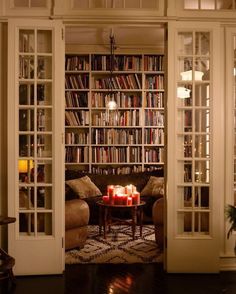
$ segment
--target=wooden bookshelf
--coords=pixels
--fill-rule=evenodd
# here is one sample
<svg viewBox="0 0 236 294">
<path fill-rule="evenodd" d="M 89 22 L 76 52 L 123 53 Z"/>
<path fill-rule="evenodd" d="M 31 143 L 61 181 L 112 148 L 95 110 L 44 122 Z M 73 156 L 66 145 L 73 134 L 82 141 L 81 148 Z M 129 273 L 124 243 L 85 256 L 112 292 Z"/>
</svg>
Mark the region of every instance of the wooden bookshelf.
<svg viewBox="0 0 236 294">
<path fill-rule="evenodd" d="M 123 54 L 115 55 L 114 74 L 110 75 L 110 54 L 75 54 L 67 53 L 65 60 L 65 151 L 65 164 L 67 169 L 78 169 L 101 174 L 126 173 L 157 169 L 164 164 L 164 126 L 165 122 L 164 113 L 165 102 L 164 85 L 164 55 L 144 54 Z M 106 106 L 111 99 L 117 102 L 117 110 L 110 112 Z"/>
</svg>

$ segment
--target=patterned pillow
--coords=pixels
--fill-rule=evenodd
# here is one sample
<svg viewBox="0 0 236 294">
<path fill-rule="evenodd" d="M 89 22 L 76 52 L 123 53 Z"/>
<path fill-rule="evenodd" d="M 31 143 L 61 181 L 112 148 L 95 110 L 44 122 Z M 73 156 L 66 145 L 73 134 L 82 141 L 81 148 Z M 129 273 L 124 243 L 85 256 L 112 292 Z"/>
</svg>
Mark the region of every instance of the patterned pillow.
<svg viewBox="0 0 236 294">
<path fill-rule="evenodd" d="M 99 196 L 103 195 L 102 194 L 98 187 L 94 184 L 88 176 L 85 176 L 83 177 L 71 180 L 66 181 L 66 183 L 80 198 L 81 199 Z"/>
<path fill-rule="evenodd" d="M 164 179 L 165 178 L 161 177 L 150 176 L 150 177 L 146 185 L 141 192 L 140 196 L 147 196 L 160 197 L 160 195 L 164 196 Z"/>
</svg>

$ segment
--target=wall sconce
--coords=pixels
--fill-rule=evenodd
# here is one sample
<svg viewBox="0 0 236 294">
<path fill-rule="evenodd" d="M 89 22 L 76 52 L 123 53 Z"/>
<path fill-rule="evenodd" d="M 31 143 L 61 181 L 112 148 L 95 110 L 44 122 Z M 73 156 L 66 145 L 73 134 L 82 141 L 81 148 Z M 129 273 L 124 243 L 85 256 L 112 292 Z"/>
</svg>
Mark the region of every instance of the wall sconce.
<svg viewBox="0 0 236 294">
<path fill-rule="evenodd" d="M 177 87 L 177 97 L 183 99 L 190 98 L 190 94 L 191 90 L 184 87 Z"/>
<path fill-rule="evenodd" d="M 183 72 L 180 73 L 181 77 L 182 80 L 185 81 L 192 81 L 193 77 L 193 71 L 191 70 Z M 203 72 L 199 71 L 194 71 L 194 73 L 195 79 L 193 80 L 200 81 L 201 81 L 204 74 Z"/>
</svg>

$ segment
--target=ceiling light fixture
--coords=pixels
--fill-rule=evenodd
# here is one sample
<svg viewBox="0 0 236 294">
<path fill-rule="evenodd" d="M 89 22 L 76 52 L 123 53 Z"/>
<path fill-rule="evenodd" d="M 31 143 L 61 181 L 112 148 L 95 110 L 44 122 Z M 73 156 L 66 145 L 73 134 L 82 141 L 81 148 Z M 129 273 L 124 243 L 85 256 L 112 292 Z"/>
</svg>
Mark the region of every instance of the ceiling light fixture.
<svg viewBox="0 0 236 294">
<path fill-rule="evenodd" d="M 187 70 L 189 71 L 185 71 L 180 73 L 181 77 L 182 80 L 185 81 L 191 81 L 193 78 L 193 71 L 191 70 Z M 197 81 L 201 81 L 204 74 L 202 71 L 194 71 L 194 80 Z"/>
<path fill-rule="evenodd" d="M 110 37 L 110 73 L 110 78 L 109 76 L 110 81 L 109 84 L 110 88 L 109 95 L 110 99 L 107 104 L 107 108 L 113 110 L 117 108 L 117 104 L 115 100 L 114 99 L 114 95 L 115 93 L 113 87 L 113 74 L 115 63 L 115 57 L 114 52 L 116 47 L 115 46 L 115 39 L 114 35 L 113 30 L 111 30 Z"/>
<path fill-rule="evenodd" d="M 190 96 L 191 90 L 184 87 L 178 87 L 177 90 L 177 97 L 183 99 L 190 98 Z"/>
</svg>

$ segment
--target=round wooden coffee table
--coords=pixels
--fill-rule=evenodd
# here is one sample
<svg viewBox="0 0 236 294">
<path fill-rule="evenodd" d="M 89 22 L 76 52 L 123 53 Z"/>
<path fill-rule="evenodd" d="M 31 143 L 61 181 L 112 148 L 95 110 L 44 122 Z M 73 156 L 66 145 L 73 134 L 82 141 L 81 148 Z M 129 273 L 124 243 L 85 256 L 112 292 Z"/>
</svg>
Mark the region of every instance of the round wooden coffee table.
<svg viewBox="0 0 236 294">
<path fill-rule="evenodd" d="M 109 232 L 110 230 L 110 226 L 112 225 L 123 224 L 130 225 L 132 228 L 132 234 L 133 240 L 135 239 L 136 225 L 138 224 L 140 227 L 140 237 L 142 237 L 143 214 L 143 208 L 146 203 L 145 201 L 141 201 L 139 204 L 129 205 L 117 205 L 107 204 L 102 201 L 98 201 L 97 203 L 99 206 L 99 233 L 101 236 L 103 227 L 104 239 L 106 239 L 106 235 L 109 228 Z M 122 218 L 114 217 L 112 214 L 113 210 L 126 210 L 124 209 L 132 211 L 131 212 L 131 219 Z"/>
</svg>

